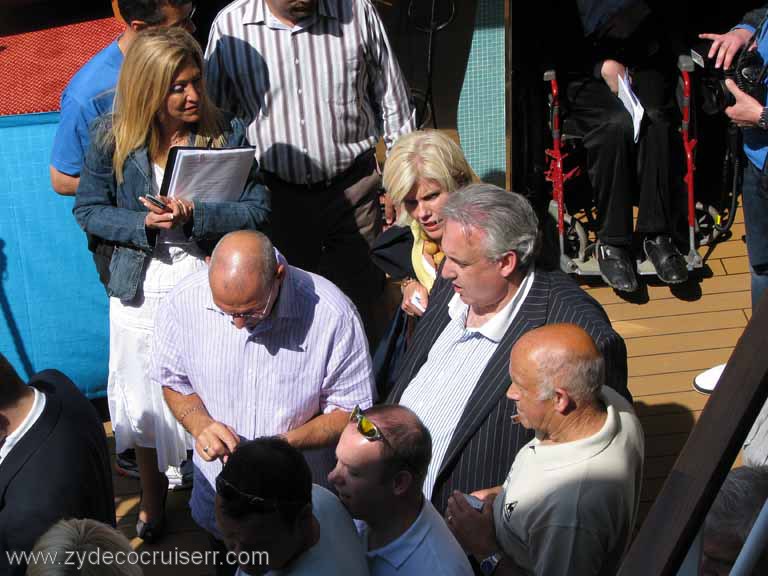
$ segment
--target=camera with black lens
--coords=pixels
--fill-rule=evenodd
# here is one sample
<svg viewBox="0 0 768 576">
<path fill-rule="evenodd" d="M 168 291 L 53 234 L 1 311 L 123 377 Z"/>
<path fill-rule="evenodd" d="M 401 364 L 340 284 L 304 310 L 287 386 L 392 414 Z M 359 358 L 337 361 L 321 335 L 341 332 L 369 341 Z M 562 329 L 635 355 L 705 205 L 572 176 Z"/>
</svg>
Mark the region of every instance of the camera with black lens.
<svg viewBox="0 0 768 576">
<path fill-rule="evenodd" d="M 707 58 L 710 43 L 690 50 L 693 61 L 701 68 L 699 76 L 699 93 L 701 110 L 708 115 L 715 115 L 723 112 L 725 108 L 731 106 L 735 103 L 735 99 L 725 85 L 725 80 L 731 78 L 739 88 L 762 104 L 766 101 L 766 66 L 764 60 L 757 50 L 741 49 L 733 59 L 731 67 L 727 69 L 715 68 L 715 58 Z"/>
</svg>

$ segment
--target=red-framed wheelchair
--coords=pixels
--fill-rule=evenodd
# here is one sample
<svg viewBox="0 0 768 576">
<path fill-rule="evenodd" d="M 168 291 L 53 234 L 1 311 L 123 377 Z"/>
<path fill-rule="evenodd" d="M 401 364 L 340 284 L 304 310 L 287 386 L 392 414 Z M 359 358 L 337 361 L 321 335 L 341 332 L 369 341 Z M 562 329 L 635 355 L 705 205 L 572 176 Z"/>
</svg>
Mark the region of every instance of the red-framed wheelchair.
<svg viewBox="0 0 768 576">
<path fill-rule="evenodd" d="M 705 97 L 697 92 L 696 80 L 697 74 L 696 65 L 689 55 L 681 55 L 678 60 L 679 79 L 678 102 L 681 112 L 680 136 L 685 156 L 685 167 L 683 181 L 686 195 L 685 206 L 687 225 L 687 250 L 683 254 L 689 272 L 702 268 L 703 261 L 698 248 L 715 242 L 728 234 L 735 214 L 741 175 L 741 144 L 739 131 L 721 114 L 719 118 L 707 117 L 701 110 L 698 100 Z M 551 185 L 551 197 L 547 212 L 551 218 L 549 232 L 555 234 L 558 265 L 566 273 L 586 277 L 601 276 L 595 252 L 596 245 L 597 215 L 591 201 L 591 191 L 580 162 L 580 138 L 569 134 L 563 128 L 563 112 L 557 75 L 554 70 L 546 70 L 543 78 L 549 88 L 548 99 L 549 113 L 548 122 L 551 144 L 545 151 L 547 166 L 545 178 Z M 702 178 L 697 178 L 697 131 L 708 123 L 712 138 L 721 138 L 723 144 L 707 150 L 707 181 L 708 193 L 697 199 L 697 185 L 702 186 Z M 653 276 L 657 272 L 649 259 L 636 261 L 638 275 Z M 714 167 L 712 160 L 713 153 L 716 159 Z"/>
</svg>

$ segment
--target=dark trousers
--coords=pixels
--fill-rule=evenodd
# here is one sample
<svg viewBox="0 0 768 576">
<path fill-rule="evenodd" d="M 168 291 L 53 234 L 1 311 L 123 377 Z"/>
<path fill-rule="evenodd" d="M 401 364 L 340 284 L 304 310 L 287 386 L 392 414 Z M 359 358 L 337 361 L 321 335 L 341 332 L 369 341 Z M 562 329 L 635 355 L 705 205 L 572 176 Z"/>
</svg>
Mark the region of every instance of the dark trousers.
<svg viewBox="0 0 768 576">
<path fill-rule="evenodd" d="M 265 182 L 272 194 L 272 239 L 277 248 L 283 253 L 290 264 L 311 272 L 319 273 L 333 282 L 351 299 L 358 309 L 370 343 L 374 341 L 385 323 L 379 318 L 380 300 L 384 285 L 384 274 L 375 267 L 370 257 L 370 245 L 381 231 L 382 225 L 378 196 L 380 181 L 374 154 L 373 150 L 360 156 L 346 172 L 332 180 L 329 184 L 307 186 L 288 183 L 269 173 L 265 173 Z"/>
<path fill-rule="evenodd" d="M 596 200 L 598 223 L 597 237 L 604 243 L 619 246 L 628 246 L 632 243 L 633 228 L 632 211 L 634 202 L 638 204 L 637 232 L 644 236 L 672 232 L 673 223 L 672 212 L 674 196 L 684 193 L 682 178 L 682 144 L 677 129 L 679 113 L 676 108 L 674 97 L 676 78 L 674 70 L 666 73 L 651 68 L 634 70 L 632 87 L 645 109 L 645 114 L 637 145 L 634 141 L 633 128 L 630 116 L 617 96 L 613 94 L 602 79 L 584 77 L 572 80 L 566 85 L 567 109 L 565 125 L 566 132 L 583 138 L 589 177 Z"/>
<path fill-rule="evenodd" d="M 216 576 L 233 576 L 237 573 L 238 565 L 236 562 L 232 563 L 227 562 L 227 556 L 228 550 L 224 542 L 208 534 L 209 544 L 211 550 L 217 553 L 217 563 L 215 567 L 215 572 Z M 235 556 L 229 558 L 234 558 Z"/>
<path fill-rule="evenodd" d="M 768 169 L 764 166 L 763 170 L 759 170 L 751 161 L 746 160 L 742 191 L 742 198 L 746 232 L 746 238 L 751 276 L 752 308 L 755 310 L 762 296 L 768 289 Z"/>
</svg>

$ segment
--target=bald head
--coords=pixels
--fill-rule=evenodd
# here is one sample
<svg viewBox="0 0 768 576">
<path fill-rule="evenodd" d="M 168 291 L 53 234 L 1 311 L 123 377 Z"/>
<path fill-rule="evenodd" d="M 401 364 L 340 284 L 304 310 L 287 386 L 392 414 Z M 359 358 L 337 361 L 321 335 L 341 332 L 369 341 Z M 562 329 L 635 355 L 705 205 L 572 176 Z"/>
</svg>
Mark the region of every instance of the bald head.
<svg viewBox="0 0 768 576">
<path fill-rule="evenodd" d="M 526 332 L 516 343 L 511 351 L 510 363 L 527 362 L 539 373 L 539 397 L 544 398 L 552 397 L 555 388 L 561 388 L 568 391 L 569 395 L 578 402 L 591 402 L 596 398 L 605 380 L 603 357 L 589 334 L 576 324 L 551 324 Z"/>
<path fill-rule="evenodd" d="M 268 291 L 276 274 L 277 264 L 275 253 L 271 242 L 263 233 L 247 230 L 232 232 L 224 236 L 215 247 L 211 258 L 209 270 L 209 282 L 215 301 L 224 303 L 230 306 L 241 306 L 253 300 L 259 300 L 263 293 Z"/>
</svg>

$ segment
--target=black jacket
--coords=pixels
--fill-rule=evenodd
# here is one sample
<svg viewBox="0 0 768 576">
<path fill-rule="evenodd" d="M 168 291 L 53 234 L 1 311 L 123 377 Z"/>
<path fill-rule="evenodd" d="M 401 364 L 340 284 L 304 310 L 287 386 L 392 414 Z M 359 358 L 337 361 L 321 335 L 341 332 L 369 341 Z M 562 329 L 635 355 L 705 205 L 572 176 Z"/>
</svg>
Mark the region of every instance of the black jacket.
<svg viewBox="0 0 768 576">
<path fill-rule="evenodd" d="M 32 427 L 11 450 L 0 466 L 0 574 L 24 575 L 25 566 L 10 564 L 6 552 L 30 551 L 38 538 L 60 519 L 71 518 L 89 518 L 115 525 L 114 499 L 109 454 L 103 425 L 95 409 L 67 377 L 55 370 L 48 370 L 34 375 L 29 384 L 45 394 L 46 402 L 43 413 Z"/>
<path fill-rule="evenodd" d="M 532 438 L 532 433 L 510 419 L 516 412 L 515 403 L 505 396 L 510 381 L 508 372 L 510 351 L 517 339 L 528 331 L 546 324 L 573 323 L 582 327 L 592 336 L 605 358 L 607 384 L 632 401 L 627 388 L 627 353 L 623 339 L 613 330 L 605 313 L 599 304 L 562 272 L 537 269 L 532 287 L 518 313 L 476 384 L 450 442 L 434 486 L 432 502 L 442 513 L 453 490 L 468 492 L 499 485 L 504 481 L 519 449 Z M 397 403 L 405 390 L 426 360 L 431 348 L 450 320 L 447 305 L 454 293 L 450 281 L 440 278 L 433 287 L 428 309 L 416 328 L 394 388 L 388 398 L 389 403 Z"/>
</svg>

